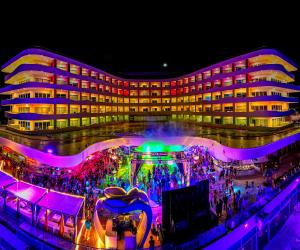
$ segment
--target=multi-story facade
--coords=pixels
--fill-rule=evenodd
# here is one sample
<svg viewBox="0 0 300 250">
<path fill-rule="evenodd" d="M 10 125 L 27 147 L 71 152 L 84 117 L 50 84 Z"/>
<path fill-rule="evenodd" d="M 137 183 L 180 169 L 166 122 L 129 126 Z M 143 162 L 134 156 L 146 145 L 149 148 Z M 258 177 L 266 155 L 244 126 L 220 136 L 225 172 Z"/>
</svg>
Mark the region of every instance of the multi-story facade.
<svg viewBox="0 0 300 250">
<path fill-rule="evenodd" d="M 2 72 L 7 73 L 5 80 L 6 86 L 0 90 L 1 94 L 10 95 L 10 99 L 3 100 L 2 105 L 10 106 L 10 110 L 6 114 L 9 120 L 8 126 L 17 130 L 27 131 L 44 130 L 53 130 L 77 127 L 82 127 L 120 121 L 159 121 L 163 120 L 190 121 L 202 124 L 212 124 L 246 126 L 281 127 L 289 124 L 289 117 L 294 111 L 289 109 L 289 103 L 297 103 L 298 99 L 289 95 L 300 90 L 299 86 L 293 85 L 294 79 L 292 72 L 296 70 L 295 64 L 276 50 L 266 49 L 260 50 L 236 57 L 186 75 L 170 79 L 156 80 L 150 79 L 126 79 L 111 75 L 103 71 L 79 62 L 51 52 L 39 49 L 28 49 L 17 55 L 2 66 Z"/>
</svg>

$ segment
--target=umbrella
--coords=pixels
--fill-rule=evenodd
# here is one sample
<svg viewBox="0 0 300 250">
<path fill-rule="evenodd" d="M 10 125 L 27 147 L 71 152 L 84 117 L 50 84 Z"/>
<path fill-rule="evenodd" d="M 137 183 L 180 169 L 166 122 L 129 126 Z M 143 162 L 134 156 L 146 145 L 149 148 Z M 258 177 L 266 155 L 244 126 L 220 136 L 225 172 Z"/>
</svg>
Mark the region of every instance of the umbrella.
<svg viewBox="0 0 300 250">
<path fill-rule="evenodd" d="M 64 234 L 64 216 L 62 213 L 61 218 L 59 230 L 59 233 L 62 237 Z"/>
<path fill-rule="evenodd" d="M 48 209 L 46 209 L 45 213 L 45 217 L 44 226 L 46 231 L 48 231 Z"/>
</svg>

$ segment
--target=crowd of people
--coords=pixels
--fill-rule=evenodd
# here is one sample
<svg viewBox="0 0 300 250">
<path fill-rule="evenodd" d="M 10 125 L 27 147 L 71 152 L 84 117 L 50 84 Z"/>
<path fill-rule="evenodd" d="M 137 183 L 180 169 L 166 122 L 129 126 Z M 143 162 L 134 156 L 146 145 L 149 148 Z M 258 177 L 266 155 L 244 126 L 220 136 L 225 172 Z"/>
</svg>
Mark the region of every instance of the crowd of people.
<svg viewBox="0 0 300 250">
<path fill-rule="evenodd" d="M 116 184 L 122 186 L 125 180 L 115 179 L 114 174 L 118 166 L 118 161 L 114 159 L 115 151 L 111 149 L 99 152 L 88 158 L 74 170 L 67 170 L 50 167 L 43 167 L 36 169 L 25 162 L 6 153 L 0 152 L 0 160 L 3 160 L 3 164 L 2 169 L 12 174 L 16 178 L 45 188 L 67 193 L 84 196 L 86 197 L 86 208 L 85 210 L 87 218 L 91 218 L 95 208 L 96 200 L 103 195 L 104 188 Z"/>
<path fill-rule="evenodd" d="M 72 194 L 86 196 L 86 217 L 90 219 L 93 214 L 97 199 L 102 196 L 105 188 L 111 186 L 118 186 L 127 190 L 135 184 L 146 192 L 149 198 L 161 204 L 163 191 L 191 185 L 204 179 L 210 179 L 210 188 L 209 197 L 210 205 L 212 209 L 220 219 L 225 217 L 225 220 L 229 220 L 235 213 L 248 208 L 250 204 L 254 202 L 264 195 L 264 188 L 262 184 L 257 185 L 253 182 L 246 182 L 244 186 L 237 187 L 235 182 L 237 175 L 235 169 L 231 167 L 224 168 L 220 170 L 216 168 L 216 161 L 207 148 L 200 146 L 188 147 L 184 152 L 179 152 L 173 160 L 178 163 L 171 168 L 166 163 L 154 164 L 152 168 L 137 181 L 138 182 L 133 184 L 129 173 L 120 175 L 120 167 L 128 164 L 132 158 L 132 154 L 128 153 L 122 147 L 100 151 L 90 156 L 76 168 L 67 170 L 45 166 L 37 169 L 19 158 L 5 152 L 0 147 L 0 159 L 2 162 L 2 169 L 10 173 L 17 178 L 42 187 Z M 299 164 L 294 164 L 294 166 L 282 176 L 273 181 L 274 186 L 278 186 L 283 181 L 300 170 Z M 278 169 L 278 164 L 273 165 Z"/>
</svg>

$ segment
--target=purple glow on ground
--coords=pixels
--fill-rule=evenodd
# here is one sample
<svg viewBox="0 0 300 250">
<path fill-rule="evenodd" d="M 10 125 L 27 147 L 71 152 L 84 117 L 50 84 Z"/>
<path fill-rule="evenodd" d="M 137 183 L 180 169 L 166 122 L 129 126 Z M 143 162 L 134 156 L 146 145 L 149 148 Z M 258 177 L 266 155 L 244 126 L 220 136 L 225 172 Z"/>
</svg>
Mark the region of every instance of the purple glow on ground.
<svg viewBox="0 0 300 250">
<path fill-rule="evenodd" d="M 296 213 L 295 215 L 291 215 L 283 227 L 275 236 L 270 242 L 264 249 L 266 250 L 283 249 L 300 249 L 300 228 L 299 224 L 300 220 L 300 213 Z"/>
</svg>

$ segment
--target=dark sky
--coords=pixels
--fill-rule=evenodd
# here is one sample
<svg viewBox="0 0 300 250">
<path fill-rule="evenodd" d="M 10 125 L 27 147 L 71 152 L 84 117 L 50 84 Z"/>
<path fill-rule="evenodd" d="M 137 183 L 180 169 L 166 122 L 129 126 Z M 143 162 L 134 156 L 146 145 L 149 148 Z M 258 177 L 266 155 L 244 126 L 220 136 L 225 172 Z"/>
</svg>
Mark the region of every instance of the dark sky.
<svg viewBox="0 0 300 250">
<path fill-rule="evenodd" d="M 275 48 L 300 65 L 300 25 L 297 1 L 293 4 L 287 1 L 273 1 L 264 5 L 261 1 L 245 1 L 233 2 L 223 1 L 222 7 L 217 0 L 204 5 L 205 1 L 196 1 L 195 5 L 188 1 L 172 1 L 168 4 L 162 4 L 163 0 L 154 6 L 145 1 L 129 5 L 128 1 L 121 1 L 122 5 L 111 0 L 111 6 L 104 6 L 103 1 L 99 1 L 101 5 L 94 5 L 94 1 L 84 1 L 68 1 L 68 6 L 63 6 L 62 2 L 48 1 L 40 1 L 33 5 L 26 1 L 23 5 L 12 2 L 12 6 L 6 7 L 2 6 L 0 13 L 0 65 L 24 49 L 32 47 L 40 46 L 120 76 L 135 77 L 129 72 L 157 72 L 152 77 L 170 77 L 188 73 L 241 54 L 264 47 Z M 4 86 L 3 81 L 4 75 L 0 73 L 0 86 Z M 296 85 L 300 79 L 300 74 L 296 72 Z M 168 64 L 167 68 L 162 67 L 164 61 Z M 0 99 L 6 98 L 0 95 Z M 0 109 L 0 120 L 2 115 Z"/>
<path fill-rule="evenodd" d="M 263 47 L 276 48 L 300 65 L 300 51 L 299 24 L 298 15 L 292 13 L 298 6 L 279 4 L 273 1 L 271 5 L 263 6 L 261 2 L 258 6 L 255 2 L 235 4 L 231 6 L 227 3 L 223 7 L 216 3 L 207 6 L 189 4 L 185 6 L 181 4 L 176 6 L 173 0 L 172 5 L 163 6 L 159 5 L 150 6 L 146 4 L 130 6 L 117 4 L 108 7 L 85 4 L 77 5 L 75 10 L 69 7 L 62 7 L 56 4 L 35 6 L 39 9 L 27 5 L 20 7 L 20 13 L 10 13 L 2 18 L 0 46 L 0 65 L 25 48 L 40 46 L 65 55 L 115 74 L 120 74 L 128 72 L 158 72 L 162 75 L 177 75 L 190 72 L 237 55 Z M 167 68 L 161 67 L 164 62 L 169 63 Z"/>
</svg>

